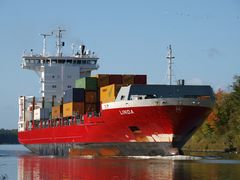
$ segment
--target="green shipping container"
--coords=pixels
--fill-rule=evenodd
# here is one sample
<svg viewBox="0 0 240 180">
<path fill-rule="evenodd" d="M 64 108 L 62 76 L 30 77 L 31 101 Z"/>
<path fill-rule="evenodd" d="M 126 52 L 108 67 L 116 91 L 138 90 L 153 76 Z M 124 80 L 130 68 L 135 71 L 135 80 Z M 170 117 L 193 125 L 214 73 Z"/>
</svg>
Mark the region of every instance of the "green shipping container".
<svg viewBox="0 0 240 180">
<path fill-rule="evenodd" d="M 75 81 L 75 87 L 78 88 L 84 88 L 86 90 L 92 90 L 96 91 L 98 86 L 97 83 L 97 78 L 95 77 L 83 77 L 85 78 L 81 78 Z"/>
</svg>

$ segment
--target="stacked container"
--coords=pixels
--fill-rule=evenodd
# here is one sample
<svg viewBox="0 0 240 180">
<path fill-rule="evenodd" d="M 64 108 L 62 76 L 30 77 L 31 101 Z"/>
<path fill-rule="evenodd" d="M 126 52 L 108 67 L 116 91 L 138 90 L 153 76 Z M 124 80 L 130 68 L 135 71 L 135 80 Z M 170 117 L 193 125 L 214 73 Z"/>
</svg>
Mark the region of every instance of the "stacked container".
<svg viewBox="0 0 240 180">
<path fill-rule="evenodd" d="M 100 89 L 100 102 L 102 103 L 106 103 L 115 101 L 116 98 L 119 91 L 124 85 L 118 84 L 110 84 L 112 85 L 105 86 Z"/>
<path fill-rule="evenodd" d="M 105 74 L 100 74 L 96 75 L 96 76 L 98 83 L 97 83 L 99 88 L 105 86 L 109 85 L 109 75 Z"/>
<path fill-rule="evenodd" d="M 106 103 L 115 101 L 116 97 L 117 97 L 118 93 L 122 86 L 125 86 L 133 84 L 146 84 L 147 82 L 147 76 L 145 75 L 135 75 L 127 74 L 123 75 L 115 74 L 104 75 L 100 74 L 95 77 L 98 77 L 98 85 L 100 89 L 100 102 L 102 103 Z M 108 81 L 107 81 L 106 79 L 108 79 Z M 108 82 L 108 84 L 106 83 Z M 104 85 L 106 86 L 103 86 Z"/>
<path fill-rule="evenodd" d="M 50 114 L 49 109 L 45 108 L 37 108 L 39 109 L 35 109 L 34 112 L 34 120 L 45 120 L 49 119 L 49 112 Z"/>
<path fill-rule="evenodd" d="M 135 75 L 134 78 L 134 84 L 147 84 L 147 76 L 145 75 Z"/>
<path fill-rule="evenodd" d="M 86 77 L 79 79 L 75 81 L 75 88 L 70 89 L 65 92 L 63 99 L 63 106 L 61 110 L 61 106 L 56 106 L 52 107 L 52 117 L 55 118 L 62 117 L 60 116 L 67 117 L 77 115 L 81 115 L 90 112 L 99 112 L 100 103 L 106 103 L 115 101 L 118 93 L 122 86 L 133 84 L 146 84 L 147 79 L 146 75 L 136 75 L 104 74 L 99 74 L 94 77 Z"/>
<path fill-rule="evenodd" d="M 75 87 L 78 88 L 82 88 L 86 90 L 88 90 L 97 91 L 98 85 L 98 79 L 94 77 L 84 77 L 86 78 L 82 78 L 75 81 Z"/>
<path fill-rule="evenodd" d="M 122 75 L 122 83 L 125 84 L 129 84 L 127 85 L 134 84 L 134 79 L 135 75 Z"/>
<path fill-rule="evenodd" d="M 63 99 L 63 117 L 67 117 L 71 116 L 80 115 L 84 114 L 84 106 L 85 94 L 85 90 L 82 88 L 73 88 L 66 91 L 65 92 Z"/>
<path fill-rule="evenodd" d="M 68 117 L 72 116 L 81 115 L 85 113 L 84 110 L 84 102 L 71 102 L 67 103 L 64 103 L 63 106 L 63 117 Z"/>
<path fill-rule="evenodd" d="M 76 102 L 84 102 L 85 92 L 86 91 L 82 88 L 71 88 L 73 89 L 69 89 L 65 91 L 63 98 L 63 103 Z"/>
<path fill-rule="evenodd" d="M 52 109 L 52 117 L 53 119 L 57 118 L 61 118 L 63 115 L 63 105 L 59 105 L 57 106 L 53 106 Z"/>
<path fill-rule="evenodd" d="M 97 91 L 87 91 L 86 89 L 85 94 L 85 112 L 96 112 L 97 110 L 97 104 L 99 103 L 99 99 L 98 96 L 99 98 Z"/>
<path fill-rule="evenodd" d="M 75 83 L 76 87 L 84 89 L 85 94 L 84 95 L 84 113 L 90 112 L 94 112 L 99 111 L 99 94 L 98 81 L 99 79 L 95 77 L 86 77 L 79 79 L 75 81 Z M 99 76 L 102 78 L 101 81 L 104 84 L 109 83 L 109 79 L 107 76 L 103 75 Z"/>
<path fill-rule="evenodd" d="M 109 77 L 109 84 L 122 84 L 122 75 L 114 74 L 110 74 Z"/>
</svg>

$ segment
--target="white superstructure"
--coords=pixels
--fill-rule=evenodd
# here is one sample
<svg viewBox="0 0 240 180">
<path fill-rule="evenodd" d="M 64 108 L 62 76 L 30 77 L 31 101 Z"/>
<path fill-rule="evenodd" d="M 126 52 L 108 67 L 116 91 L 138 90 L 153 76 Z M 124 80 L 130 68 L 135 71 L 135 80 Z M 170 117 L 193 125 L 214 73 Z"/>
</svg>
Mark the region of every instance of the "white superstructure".
<svg viewBox="0 0 240 180">
<path fill-rule="evenodd" d="M 70 56 L 63 56 L 62 49 L 65 43 L 62 40 L 62 34 L 65 30 L 58 28 L 56 35 L 57 39 L 56 43 L 57 47 L 57 51 L 56 56 L 48 56 L 46 52 L 46 38 L 51 35 L 45 34 L 41 34 L 43 37 L 43 50 L 42 54 L 36 55 L 38 54 L 33 54 L 33 50 L 29 53 L 24 53 L 22 62 L 21 67 L 24 69 L 33 70 L 39 75 L 40 79 L 41 86 L 40 90 L 41 96 L 45 98 L 45 101 L 51 101 L 53 96 L 57 101 L 60 101 L 63 95 L 64 91 L 75 86 L 75 80 L 80 79 L 78 78 L 89 76 L 91 75 L 91 71 L 99 69 L 97 62 L 99 58 L 93 53 L 89 49 L 85 49 L 85 45 L 81 45 L 76 53 Z"/>
</svg>

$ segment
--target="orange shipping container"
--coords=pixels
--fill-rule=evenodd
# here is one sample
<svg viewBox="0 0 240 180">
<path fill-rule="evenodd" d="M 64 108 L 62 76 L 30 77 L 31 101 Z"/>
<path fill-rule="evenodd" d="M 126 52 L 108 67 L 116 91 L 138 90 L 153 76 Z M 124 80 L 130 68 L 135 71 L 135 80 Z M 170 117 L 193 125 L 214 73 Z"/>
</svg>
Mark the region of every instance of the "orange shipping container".
<svg viewBox="0 0 240 180">
<path fill-rule="evenodd" d="M 98 98 L 97 97 L 97 92 L 95 91 L 85 91 L 85 103 L 96 103 Z"/>
<path fill-rule="evenodd" d="M 63 110 L 63 106 L 61 105 L 57 106 L 53 106 L 52 109 L 52 118 L 58 118 L 62 117 Z"/>
<path fill-rule="evenodd" d="M 98 87 L 101 87 L 109 85 L 109 75 L 105 74 L 99 74 L 95 76 L 98 78 Z"/>
<path fill-rule="evenodd" d="M 136 75 L 122 75 L 122 83 L 125 84 L 129 84 L 127 85 L 131 84 L 134 84 L 134 76 Z"/>
<path fill-rule="evenodd" d="M 115 100 L 120 89 L 120 88 L 125 85 L 122 85 L 121 85 L 114 84 L 110 85 L 103 87 L 100 88 L 100 102 L 102 103 L 106 103 L 115 101 Z"/>
<path fill-rule="evenodd" d="M 76 115 L 80 115 L 84 114 L 84 103 L 80 102 L 81 103 L 77 102 L 69 102 L 71 103 L 67 103 L 63 104 L 63 117 L 68 117 Z"/>
</svg>

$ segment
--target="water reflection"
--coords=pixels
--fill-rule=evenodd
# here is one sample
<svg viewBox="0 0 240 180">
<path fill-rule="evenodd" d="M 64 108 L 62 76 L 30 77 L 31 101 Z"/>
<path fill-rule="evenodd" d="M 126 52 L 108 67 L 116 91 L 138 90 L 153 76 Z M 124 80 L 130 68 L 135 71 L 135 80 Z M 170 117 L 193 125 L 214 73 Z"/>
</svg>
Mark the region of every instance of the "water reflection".
<svg viewBox="0 0 240 180">
<path fill-rule="evenodd" d="M 105 179 L 107 180 L 112 179 L 116 180 L 121 179 L 139 179 L 143 180 L 154 179 L 183 179 L 187 177 L 180 176 L 184 173 L 175 174 L 175 170 L 181 168 L 179 164 L 177 169 L 175 166 L 175 162 L 170 160 L 152 160 L 130 159 L 124 158 L 120 159 L 112 158 L 99 158 L 95 159 L 73 158 L 56 158 L 33 156 L 23 156 L 19 157 L 18 164 L 18 179 L 22 180 L 35 179 L 57 179 L 55 180 L 64 179 Z"/>
<path fill-rule="evenodd" d="M 107 180 L 138 179 L 145 180 L 154 179 L 181 179 L 233 179 L 239 179 L 240 175 L 240 160 L 209 159 L 195 160 L 168 160 L 156 158 L 150 159 L 115 158 L 98 158 L 90 159 L 78 157 L 74 158 L 46 157 L 26 155 L 18 157 L 18 180 L 43 179 L 49 179 L 53 180 L 66 179 L 82 179 L 86 180 L 95 179 Z"/>
</svg>

